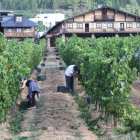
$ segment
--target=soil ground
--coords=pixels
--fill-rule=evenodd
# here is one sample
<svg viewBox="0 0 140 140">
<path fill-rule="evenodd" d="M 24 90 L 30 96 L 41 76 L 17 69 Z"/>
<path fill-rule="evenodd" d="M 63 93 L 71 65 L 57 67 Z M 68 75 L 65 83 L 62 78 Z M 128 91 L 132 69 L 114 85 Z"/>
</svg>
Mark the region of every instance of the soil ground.
<svg viewBox="0 0 140 140">
<path fill-rule="evenodd" d="M 43 75 L 47 77 L 47 80 L 41 81 L 37 81 L 40 86 L 41 90 L 41 92 L 39 98 L 37 98 L 37 104 L 36 109 L 29 110 L 29 108 L 23 117 L 23 121 L 21 123 L 21 132 L 17 135 L 6 135 L 6 133 L 0 134 L 0 140 L 5 139 L 13 139 L 46 140 L 96 140 L 97 136 L 90 131 L 89 131 L 87 126 L 84 121 L 80 118 L 79 117 L 78 105 L 76 103 L 73 98 L 73 96 L 68 93 L 65 93 L 57 92 L 57 86 L 65 86 L 65 81 L 64 70 L 60 70 L 59 67 L 59 62 L 63 63 L 62 62 L 62 60 L 56 59 L 56 57 L 55 48 L 50 48 L 48 53 L 47 51 L 47 60 L 43 60 L 39 63 L 45 63 L 45 66 L 38 65 L 41 69 L 41 72 L 39 73 L 35 70 L 31 75 L 30 79 L 37 80 L 37 76 L 41 76 Z M 21 94 L 21 98 L 22 100 L 26 100 L 27 93 L 27 89 L 24 89 Z"/>
<path fill-rule="evenodd" d="M 140 81 L 138 80 L 133 83 L 131 94 L 132 92 L 131 97 L 131 101 L 136 108 L 140 109 Z"/>
</svg>

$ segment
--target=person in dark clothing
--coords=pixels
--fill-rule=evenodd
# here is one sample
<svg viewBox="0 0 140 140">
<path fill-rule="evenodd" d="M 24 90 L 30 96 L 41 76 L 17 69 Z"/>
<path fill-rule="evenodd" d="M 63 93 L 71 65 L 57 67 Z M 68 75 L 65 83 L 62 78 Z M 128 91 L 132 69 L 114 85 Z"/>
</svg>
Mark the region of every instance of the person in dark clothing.
<svg viewBox="0 0 140 140">
<path fill-rule="evenodd" d="M 74 76 L 77 72 L 78 74 L 78 67 L 75 65 L 69 65 L 66 70 L 65 73 L 66 83 L 66 87 L 69 92 L 73 92 L 74 90 Z"/>
<path fill-rule="evenodd" d="M 35 105 L 36 107 L 36 102 L 35 95 L 37 95 L 38 96 L 40 92 L 40 90 L 39 86 L 36 82 L 32 80 L 27 80 L 26 78 L 22 78 L 21 77 L 20 82 L 22 84 L 22 88 L 21 86 L 22 90 L 26 85 L 28 88 L 28 93 L 27 97 L 29 100 L 30 108 L 28 109 L 36 108 Z"/>
</svg>

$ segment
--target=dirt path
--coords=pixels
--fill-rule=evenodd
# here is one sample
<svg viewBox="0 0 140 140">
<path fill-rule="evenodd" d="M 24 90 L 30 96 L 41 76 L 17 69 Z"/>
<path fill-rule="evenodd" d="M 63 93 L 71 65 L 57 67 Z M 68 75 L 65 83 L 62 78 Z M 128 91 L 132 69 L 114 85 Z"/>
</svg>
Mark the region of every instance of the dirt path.
<svg viewBox="0 0 140 140">
<path fill-rule="evenodd" d="M 43 74 L 47 76 L 47 80 L 38 82 L 41 87 L 41 92 L 40 96 L 37 100 L 37 108 L 33 110 L 29 110 L 25 113 L 23 122 L 22 123 L 22 131 L 14 138 L 25 138 L 31 140 L 33 139 L 38 140 L 95 140 L 98 138 L 93 133 L 88 130 L 88 128 L 83 120 L 79 118 L 79 114 L 78 107 L 74 100 L 72 96 L 67 93 L 63 93 L 57 92 L 57 86 L 64 86 L 65 84 L 64 70 L 59 70 L 59 63 L 61 60 L 56 60 L 55 50 L 56 49 L 52 48 L 47 53 L 47 59 L 45 62 L 45 66 L 42 70 L 42 71 L 39 75 Z M 38 75 L 36 71 L 35 70 L 31 76 L 31 79 L 36 79 L 37 75 Z M 27 93 L 27 89 L 22 92 L 22 99 L 26 98 Z"/>
</svg>

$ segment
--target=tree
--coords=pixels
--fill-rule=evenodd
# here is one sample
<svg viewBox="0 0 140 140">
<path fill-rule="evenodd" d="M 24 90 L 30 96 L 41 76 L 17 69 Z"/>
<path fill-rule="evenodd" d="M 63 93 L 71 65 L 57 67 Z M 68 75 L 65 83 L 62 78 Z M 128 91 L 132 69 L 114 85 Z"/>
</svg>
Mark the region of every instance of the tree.
<svg viewBox="0 0 140 140">
<path fill-rule="evenodd" d="M 2 5 L 0 1 L 0 9 L 2 9 Z"/>
<path fill-rule="evenodd" d="M 42 21 L 38 21 L 38 26 L 37 27 L 38 31 L 40 31 L 45 30 L 45 26 L 44 26 Z"/>
<path fill-rule="evenodd" d="M 39 7 L 38 6 L 36 2 L 36 0 L 31 0 L 29 1 L 31 10 L 35 10 Z"/>
<path fill-rule="evenodd" d="M 132 9 L 128 12 L 139 13 L 140 5 L 140 0 L 106 0 L 0 0 L 0 7 L 4 9 L 11 10 L 35 10 L 48 9 L 55 10 L 60 8 L 63 9 L 67 10 L 70 9 L 73 11 L 74 15 L 77 14 L 81 13 L 81 11 L 86 10 L 86 11 L 93 8 L 98 5 L 107 5 L 116 8 L 120 9 L 120 8 L 125 10 Z"/>
<path fill-rule="evenodd" d="M 120 1 L 119 0 L 115 0 L 115 6 L 118 10 L 120 7 Z"/>
</svg>

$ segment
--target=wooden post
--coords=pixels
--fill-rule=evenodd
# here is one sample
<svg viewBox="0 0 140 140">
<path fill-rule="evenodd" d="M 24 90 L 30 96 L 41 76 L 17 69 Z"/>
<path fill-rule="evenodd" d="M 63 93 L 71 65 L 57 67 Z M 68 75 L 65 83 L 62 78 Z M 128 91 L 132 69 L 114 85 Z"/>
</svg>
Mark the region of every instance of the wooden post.
<svg viewBox="0 0 140 140">
<path fill-rule="evenodd" d="M 119 35 L 117 34 L 115 34 L 115 37 L 119 37 Z"/>
<path fill-rule="evenodd" d="M 95 34 L 93 34 L 91 35 L 92 39 L 95 39 L 95 37 L 96 39 Z"/>
<path fill-rule="evenodd" d="M 47 47 L 50 48 L 51 46 L 50 47 L 51 42 L 50 44 L 50 38 L 47 38 Z"/>
<path fill-rule="evenodd" d="M 65 43 L 65 34 L 62 34 L 62 39 Z"/>
</svg>

